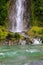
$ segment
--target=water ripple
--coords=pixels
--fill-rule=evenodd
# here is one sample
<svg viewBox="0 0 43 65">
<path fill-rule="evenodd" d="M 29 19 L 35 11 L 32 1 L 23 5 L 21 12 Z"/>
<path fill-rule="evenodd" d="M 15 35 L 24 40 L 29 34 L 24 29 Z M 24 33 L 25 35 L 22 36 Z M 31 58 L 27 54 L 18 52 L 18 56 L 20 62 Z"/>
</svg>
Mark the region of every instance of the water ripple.
<svg viewBox="0 0 43 65">
<path fill-rule="evenodd" d="M 36 49 L 29 49 L 31 50 L 26 50 L 26 52 L 34 53 L 35 52 L 40 52 L 40 50 Z"/>
</svg>

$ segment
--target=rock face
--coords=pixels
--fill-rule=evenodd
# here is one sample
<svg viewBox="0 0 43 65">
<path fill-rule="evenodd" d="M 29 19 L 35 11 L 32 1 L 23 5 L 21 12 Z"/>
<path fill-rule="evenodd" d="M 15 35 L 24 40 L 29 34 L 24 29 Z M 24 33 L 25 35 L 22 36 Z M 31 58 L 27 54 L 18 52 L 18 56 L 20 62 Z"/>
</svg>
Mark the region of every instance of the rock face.
<svg viewBox="0 0 43 65">
<path fill-rule="evenodd" d="M 24 16 L 24 25 L 26 29 L 28 28 L 30 24 L 29 25 L 30 19 L 30 0 L 25 0 L 24 7 L 25 5 Z"/>
<path fill-rule="evenodd" d="M 11 2 L 10 10 L 9 21 L 10 21 L 9 24 L 9 29 L 11 32 L 15 32 L 15 31 L 19 32 L 20 30 L 24 31 L 28 29 L 29 25 L 30 17 L 30 0 L 14 0 L 12 1 Z"/>
</svg>

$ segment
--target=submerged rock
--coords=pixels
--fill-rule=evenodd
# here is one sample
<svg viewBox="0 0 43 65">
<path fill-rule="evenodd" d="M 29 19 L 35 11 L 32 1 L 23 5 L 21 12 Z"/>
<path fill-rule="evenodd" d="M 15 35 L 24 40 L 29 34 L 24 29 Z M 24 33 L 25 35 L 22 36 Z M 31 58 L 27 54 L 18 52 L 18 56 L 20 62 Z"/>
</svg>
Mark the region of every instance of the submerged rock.
<svg viewBox="0 0 43 65">
<path fill-rule="evenodd" d="M 21 45 L 25 45 L 26 44 L 26 40 L 20 40 L 19 43 Z"/>
<path fill-rule="evenodd" d="M 23 65 L 43 65 L 43 62 L 41 61 L 39 62 L 30 62 Z"/>
</svg>

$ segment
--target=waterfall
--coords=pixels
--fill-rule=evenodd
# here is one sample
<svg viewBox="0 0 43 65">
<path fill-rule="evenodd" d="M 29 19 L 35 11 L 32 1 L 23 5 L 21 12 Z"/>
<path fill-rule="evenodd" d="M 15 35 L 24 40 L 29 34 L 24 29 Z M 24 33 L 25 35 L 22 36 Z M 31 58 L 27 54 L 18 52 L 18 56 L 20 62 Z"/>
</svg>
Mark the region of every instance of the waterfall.
<svg viewBox="0 0 43 65">
<path fill-rule="evenodd" d="M 27 29 L 29 25 L 29 22 L 28 24 L 30 16 L 29 13 L 30 15 L 29 10 L 29 0 L 13 0 L 15 1 L 11 2 L 10 13 L 9 20 L 10 18 L 9 30 L 12 32 L 18 32 L 27 31 Z"/>
<path fill-rule="evenodd" d="M 13 32 L 22 32 L 24 30 L 23 25 L 23 20 L 24 8 L 24 4 L 23 4 L 25 0 L 16 0 L 15 5 L 14 4 L 11 10 L 10 17 L 10 31 Z M 16 12 L 14 14 L 14 9 Z M 15 10 L 14 8 L 15 6 Z"/>
<path fill-rule="evenodd" d="M 16 28 L 16 32 L 22 32 L 23 30 L 23 18 L 24 8 L 23 4 L 24 0 L 17 0 L 16 3 L 16 13 L 17 11 L 16 15 L 17 13 L 16 20 L 17 25 Z"/>
</svg>

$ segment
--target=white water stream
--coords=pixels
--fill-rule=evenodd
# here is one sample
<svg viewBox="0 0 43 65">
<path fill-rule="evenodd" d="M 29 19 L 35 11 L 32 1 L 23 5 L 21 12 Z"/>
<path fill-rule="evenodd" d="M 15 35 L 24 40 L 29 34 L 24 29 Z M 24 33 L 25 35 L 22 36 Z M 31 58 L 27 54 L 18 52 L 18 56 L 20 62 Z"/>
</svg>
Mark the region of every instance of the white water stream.
<svg viewBox="0 0 43 65">
<path fill-rule="evenodd" d="M 10 25 L 11 27 L 10 31 L 13 32 L 20 32 L 24 31 L 23 20 L 24 8 L 24 4 L 25 0 L 16 0 L 15 5 L 13 5 L 13 9 L 10 11 L 12 12 L 10 16 L 10 20 L 12 20 L 10 24 L 12 25 Z M 16 11 L 14 15 L 14 8 L 15 6 L 15 11 Z M 15 18 L 15 19 L 14 20 L 14 18 Z"/>
</svg>

